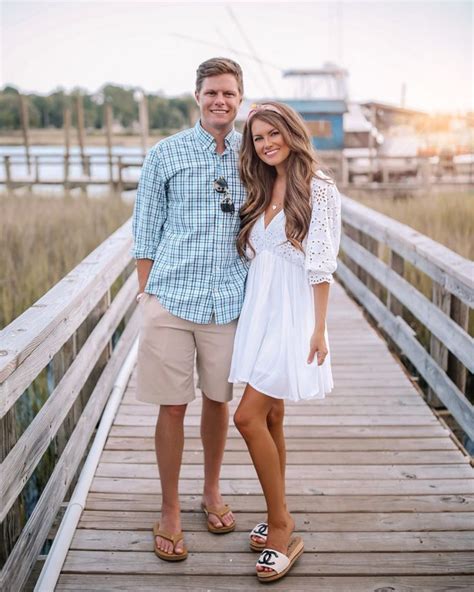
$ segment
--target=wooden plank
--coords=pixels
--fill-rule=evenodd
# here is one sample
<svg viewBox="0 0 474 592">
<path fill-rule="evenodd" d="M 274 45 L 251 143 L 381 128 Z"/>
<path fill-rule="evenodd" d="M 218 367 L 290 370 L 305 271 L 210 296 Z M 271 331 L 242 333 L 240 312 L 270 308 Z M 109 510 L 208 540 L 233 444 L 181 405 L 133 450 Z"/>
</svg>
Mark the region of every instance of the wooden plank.
<svg viewBox="0 0 474 592">
<path fill-rule="evenodd" d="M 471 480 L 474 488 L 474 470 L 468 463 L 448 465 L 321 465 L 317 466 L 300 464 L 288 464 L 286 471 L 287 479 L 353 480 L 376 480 L 409 479 L 415 480 L 448 479 L 462 479 Z M 146 479 L 153 480 L 157 478 L 158 472 L 156 462 L 151 464 L 137 463 L 105 463 L 101 462 L 97 468 L 96 477 L 104 477 L 134 479 Z M 258 478 L 255 469 L 251 463 L 240 465 L 223 465 L 221 472 L 221 479 L 230 481 L 235 480 Z M 199 479 L 202 475 L 202 467 L 194 464 L 182 464 L 180 474 L 181 479 Z"/>
<path fill-rule="evenodd" d="M 348 237 L 343 235 L 341 245 L 350 258 L 363 268 L 370 270 L 370 274 L 393 295 L 435 336 L 472 372 L 474 372 L 474 339 L 461 327 L 406 280 L 394 271 L 387 265 L 360 245 Z"/>
<path fill-rule="evenodd" d="M 313 408 L 308 405 L 303 405 L 289 409 L 289 406 L 286 407 L 287 414 L 293 417 L 302 416 L 307 416 L 311 411 L 319 416 L 347 415 L 358 416 L 356 415 L 371 416 L 401 415 L 405 417 L 410 416 L 423 416 L 433 418 L 433 413 L 420 398 L 420 404 L 410 406 L 401 404 L 385 405 L 323 405 L 324 400 L 315 404 Z M 159 407 L 155 406 L 147 408 L 142 405 L 121 405 L 119 411 L 120 415 L 142 416 L 148 413 L 152 410 L 158 413 Z M 187 411 L 187 417 L 200 417 L 201 411 L 199 407 L 195 406 Z M 238 405 L 236 401 L 235 404 L 229 406 L 230 411 L 235 411 Z"/>
<path fill-rule="evenodd" d="M 411 575 L 415 573 L 422 575 L 453 574 L 463 575 L 473 573 L 474 552 L 429 553 L 421 552 L 414 554 L 412 553 L 319 553 L 301 558 L 292 569 L 293 575 L 373 575 L 378 574 Z M 118 553 L 107 551 L 79 551 L 73 550 L 68 553 L 63 569 L 63 573 L 103 573 L 104 568 L 118 574 L 152 573 L 174 575 L 177 570 L 173 562 L 158 561 L 153 553 L 144 553 L 131 551 Z M 221 575 L 224 567 L 227 575 L 255 575 L 255 555 L 248 553 L 190 553 L 187 561 L 182 562 L 179 567 L 179 573 L 185 575 L 203 575 L 210 576 Z"/>
<path fill-rule="evenodd" d="M 349 288 L 364 305 L 364 306 L 401 349 L 414 365 L 429 385 L 449 410 L 461 427 L 471 439 L 474 439 L 474 410 L 472 405 L 425 350 L 408 329 L 406 325 L 399 317 L 395 318 L 375 296 L 370 293 L 367 289 L 342 262 L 338 267 L 340 276 Z"/>
<path fill-rule="evenodd" d="M 128 221 L 105 241 L 31 307 L 0 332 L 1 353 L 0 360 L 0 418 L 4 415 L 55 354 L 76 330 L 100 300 L 130 260 L 131 232 L 131 222 Z"/>
<path fill-rule="evenodd" d="M 474 512 L 474 495 L 470 494 L 458 495 L 433 494 L 415 495 L 395 494 L 391 495 L 345 495 L 340 493 L 332 496 L 297 495 L 291 494 L 287 495 L 288 504 L 292 512 L 306 512 L 309 507 L 317 508 L 318 513 L 331 512 L 382 512 L 386 513 L 399 512 Z M 150 491 L 146 493 L 134 493 L 130 492 L 116 493 L 107 493 L 93 492 L 89 493 L 86 508 L 93 510 L 143 511 L 160 512 L 160 496 Z M 266 512 L 265 500 L 261 494 L 255 495 L 239 495 L 231 494 L 225 496 L 225 501 L 238 512 L 256 512 L 262 515 Z M 200 495 L 181 494 L 180 499 L 182 511 L 187 512 L 200 512 Z"/>
<path fill-rule="evenodd" d="M 438 425 L 418 426 L 320 426 L 316 428 L 312 426 L 286 426 L 285 433 L 287 438 L 352 438 L 356 437 L 371 438 L 418 438 L 449 437 L 449 431 L 438 423 Z M 114 425 L 111 429 L 110 435 L 120 437 L 154 437 L 155 426 Z M 185 426 L 185 436 L 195 438 L 200 436 L 200 429 L 196 426 Z M 228 438 L 243 438 L 232 424 L 228 433 Z"/>
<path fill-rule="evenodd" d="M 296 576 L 292 574 L 272 584 L 272 589 L 281 592 L 358 592 L 448 592 L 472 592 L 472 576 L 447 575 L 425 576 L 388 576 L 384 575 L 368 577 L 360 576 L 343 577 L 331 576 Z M 129 576 L 125 575 L 99 574 L 95 575 L 81 574 L 62 574 L 55 591 L 59 592 L 82 592 L 86 590 L 117 592 L 128 590 L 138 590 L 142 592 L 157 592 L 158 590 L 177 591 L 209 592 L 209 576 L 183 575 L 174 574 L 169 576 L 163 575 L 148 575 L 136 574 Z M 262 585 L 253 574 L 246 576 L 217 575 L 212 577 L 212 592 L 244 592 L 261 591 Z"/>
<path fill-rule="evenodd" d="M 138 328 L 138 311 L 132 317 L 121 336 L 107 365 L 99 379 L 72 435 L 53 471 L 39 499 L 2 571 L 2 582 L 8 591 L 16 591 L 21 589 L 36 561 L 71 482 L 85 452 L 88 443 L 99 419 L 116 377 L 137 334 Z"/>
<path fill-rule="evenodd" d="M 332 466 L 345 465 L 439 465 L 464 463 L 469 465 L 470 459 L 459 451 L 409 451 L 371 451 L 369 455 L 366 451 L 356 451 L 348 450 L 341 454 L 341 452 L 321 452 L 313 451 L 287 451 L 287 465 L 328 465 Z M 100 458 L 100 463 L 143 464 L 152 464 L 156 462 L 155 448 L 145 451 L 116 450 L 105 450 Z M 226 450 L 223 461 L 223 465 L 247 465 L 251 463 L 251 459 L 247 450 L 237 451 Z M 183 454 L 183 465 L 202 465 L 204 460 L 202 450 L 185 450 Z"/>
<path fill-rule="evenodd" d="M 440 493 L 453 494 L 469 494 L 474 492 L 474 479 L 456 479 L 404 480 L 361 481 L 357 480 L 287 479 L 286 484 L 286 491 L 291 494 L 337 495 L 344 491 L 348 491 L 352 495 L 385 495 L 404 494 L 415 495 Z M 95 477 L 91 486 L 91 491 L 98 492 L 125 492 L 136 493 L 161 492 L 159 479 L 119 479 Z M 255 479 L 241 479 L 239 480 L 222 480 L 221 485 L 221 493 L 225 495 L 230 494 L 258 494 L 262 492 L 259 482 Z M 184 494 L 193 494 L 198 495 L 202 493 L 204 483 L 202 479 L 180 479 L 180 492 Z"/>
<path fill-rule="evenodd" d="M 344 531 L 305 532 L 303 536 L 307 552 L 379 552 L 458 551 L 474 551 L 474 531 L 421 531 L 392 531 L 388 532 Z M 76 530 L 70 549 L 81 550 L 129 551 L 129 550 L 149 552 L 153 547 L 153 537 L 151 531 L 131 530 L 107 530 L 80 528 Z M 231 537 L 210 537 L 206 532 L 186 531 L 185 536 L 188 549 L 201 552 L 241 552 L 248 546 L 248 532 L 244 531 L 234 532 Z"/>
<path fill-rule="evenodd" d="M 300 512 L 293 515 L 296 524 L 295 531 L 301 532 L 380 532 L 428 530 L 433 531 L 474 531 L 474 512 L 453 512 L 417 513 L 413 512 L 401 513 L 352 512 L 320 513 Z M 78 528 L 116 530 L 150 530 L 156 517 L 154 512 L 96 511 L 84 510 Z M 207 525 L 203 511 L 197 512 L 187 512 L 182 514 L 182 525 L 183 531 L 196 531 L 207 532 Z M 254 527 L 256 517 L 254 513 L 246 513 L 236 512 L 236 531 L 248 533 Z"/>
<path fill-rule="evenodd" d="M 286 415 L 284 425 L 289 427 L 306 426 L 340 426 L 403 426 L 407 427 L 414 426 L 434 426 L 439 425 L 437 418 L 431 413 L 427 416 L 400 416 L 396 415 L 374 416 L 354 416 L 350 415 L 322 416 L 314 415 L 298 416 Z M 118 413 L 115 422 L 115 426 L 156 426 L 156 415 L 148 415 L 134 416 Z M 190 416 L 186 418 L 186 426 L 193 427 L 200 425 L 200 417 L 196 416 Z"/>
<path fill-rule="evenodd" d="M 131 301 L 137 285 L 135 276 L 130 276 L 119 292 L 108 310 L 96 325 L 64 376 L 20 438 L 2 465 L 4 484 L 1 495 L 0 521 L 4 518 L 44 454 L 75 401 L 96 363 L 98 357 L 112 337 Z"/>
<path fill-rule="evenodd" d="M 451 439 L 447 437 L 429 438 L 379 438 L 375 439 L 365 438 L 352 439 L 348 438 L 333 438 L 329 439 L 319 438 L 293 438 L 286 439 L 286 447 L 288 454 L 297 451 L 308 451 L 314 454 L 334 454 L 335 458 L 340 458 L 336 453 L 351 451 L 355 453 L 361 451 L 367 456 L 379 453 L 396 453 L 401 454 L 406 451 L 411 453 L 419 451 L 429 451 L 434 460 L 447 457 L 439 457 L 437 452 L 454 452 L 457 458 L 464 456 Z M 129 451 L 155 451 L 154 437 L 115 437 L 109 436 L 105 448 L 106 450 Z M 244 439 L 229 438 L 226 443 L 226 454 L 236 451 L 248 451 Z M 202 450 L 202 443 L 200 438 L 188 438 L 185 439 L 185 453 Z M 347 458 L 345 453 L 342 458 Z"/>
</svg>

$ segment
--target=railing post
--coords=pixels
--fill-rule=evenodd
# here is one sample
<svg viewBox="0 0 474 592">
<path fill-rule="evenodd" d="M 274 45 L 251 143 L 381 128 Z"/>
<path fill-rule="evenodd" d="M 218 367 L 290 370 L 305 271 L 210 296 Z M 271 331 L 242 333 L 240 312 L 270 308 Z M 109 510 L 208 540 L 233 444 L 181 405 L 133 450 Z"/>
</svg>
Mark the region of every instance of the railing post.
<svg viewBox="0 0 474 592">
<path fill-rule="evenodd" d="M 12 190 L 11 168 L 11 166 L 10 156 L 6 155 L 2 158 L 4 158 L 5 176 L 7 192 L 10 193 Z"/>
<path fill-rule="evenodd" d="M 122 157 L 120 154 L 118 157 L 118 165 L 117 163 L 118 168 L 118 172 L 117 191 L 119 195 L 121 195 L 123 191 L 123 180 L 122 176 L 123 172 L 122 161 Z"/>
<path fill-rule="evenodd" d="M 66 192 L 67 196 L 70 188 L 69 179 L 69 171 L 70 157 L 68 152 L 64 156 L 64 188 Z"/>
<path fill-rule="evenodd" d="M 449 316 L 451 308 L 451 294 L 439 284 L 433 280 L 432 291 L 432 302 Z M 431 356 L 444 371 L 446 371 L 448 367 L 448 350 L 446 346 L 431 334 L 429 349 Z M 429 387 L 427 394 L 427 401 L 430 406 L 436 408 L 442 408 L 444 405 L 436 395 L 433 389 Z"/>
<path fill-rule="evenodd" d="M 39 156 L 37 155 L 34 157 L 35 161 L 35 183 L 39 183 L 40 181 L 40 175 Z"/>
<path fill-rule="evenodd" d="M 404 276 L 404 259 L 394 251 L 390 249 L 389 258 L 389 264 L 392 270 L 402 277 Z M 403 305 L 389 292 L 387 292 L 387 307 L 395 316 L 399 316 L 403 317 Z"/>
<path fill-rule="evenodd" d="M 449 353 L 448 356 L 448 363 L 447 374 L 464 394 L 466 392 L 467 378 L 467 371 L 463 364 L 454 356 Z M 451 295 L 450 317 L 467 332 L 469 325 L 469 307 L 455 296 Z"/>
<path fill-rule="evenodd" d="M 0 529 L 0 565 L 4 565 L 14 546 L 21 532 L 22 526 L 20 516 L 21 512 L 20 501 L 18 498 L 9 511 L 2 523 Z M 16 406 L 14 405 L 0 420 L 0 462 L 2 463 L 16 443 L 18 438 L 16 415 Z"/>
<path fill-rule="evenodd" d="M 341 182 L 343 187 L 347 187 L 349 184 L 349 162 L 347 157 L 343 155 L 342 154 L 341 163 Z"/>
</svg>

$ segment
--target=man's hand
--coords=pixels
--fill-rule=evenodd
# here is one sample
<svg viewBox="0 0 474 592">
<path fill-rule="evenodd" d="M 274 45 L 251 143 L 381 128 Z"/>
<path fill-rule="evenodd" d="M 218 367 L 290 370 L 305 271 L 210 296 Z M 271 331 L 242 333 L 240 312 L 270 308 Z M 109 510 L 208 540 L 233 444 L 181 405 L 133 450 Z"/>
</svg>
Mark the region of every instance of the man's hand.
<svg viewBox="0 0 474 592">
<path fill-rule="evenodd" d="M 312 335 L 310 341 L 310 349 L 308 358 L 307 363 L 310 364 L 313 362 L 315 355 L 317 355 L 317 361 L 318 365 L 322 365 L 328 353 L 328 349 L 324 333 L 324 331 L 315 331 Z"/>
</svg>

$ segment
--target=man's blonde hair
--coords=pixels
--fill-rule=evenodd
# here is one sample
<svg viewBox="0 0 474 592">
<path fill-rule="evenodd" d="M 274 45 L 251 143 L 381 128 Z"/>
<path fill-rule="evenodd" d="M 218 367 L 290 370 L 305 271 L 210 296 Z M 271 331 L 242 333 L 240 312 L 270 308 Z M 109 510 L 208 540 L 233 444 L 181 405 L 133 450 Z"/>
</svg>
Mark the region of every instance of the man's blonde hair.
<svg viewBox="0 0 474 592">
<path fill-rule="evenodd" d="M 240 65 L 236 62 L 228 58 L 219 57 L 215 58 L 212 58 L 199 65 L 196 74 L 196 92 L 199 93 L 202 87 L 203 82 L 205 78 L 225 74 L 232 74 L 236 79 L 240 94 L 243 95 L 243 74 Z"/>
</svg>

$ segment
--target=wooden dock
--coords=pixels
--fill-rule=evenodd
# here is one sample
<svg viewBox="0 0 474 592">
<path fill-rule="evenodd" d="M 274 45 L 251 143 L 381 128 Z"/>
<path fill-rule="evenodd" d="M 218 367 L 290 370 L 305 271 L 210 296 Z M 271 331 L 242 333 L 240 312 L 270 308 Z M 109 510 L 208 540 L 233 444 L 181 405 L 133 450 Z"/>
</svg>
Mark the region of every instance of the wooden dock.
<svg viewBox="0 0 474 592">
<path fill-rule="evenodd" d="M 288 448 L 288 501 L 307 550 L 288 577 L 272 586 L 275 590 L 333 592 L 435 592 L 474 589 L 474 476 L 471 459 L 439 416 L 446 417 L 469 448 L 474 441 L 474 410 L 470 388 L 474 364 L 474 341 L 469 323 L 474 305 L 474 264 L 411 228 L 343 196 L 341 249 L 329 320 L 336 390 L 323 401 L 288 405 L 286 424 Z M 254 572 L 256 556 L 248 550 L 248 531 L 265 517 L 263 496 L 243 440 L 231 425 L 222 474 L 222 491 L 237 515 L 237 532 L 223 536 L 209 534 L 199 505 L 203 483 L 202 454 L 199 433 L 199 400 L 190 406 L 186 419 L 186 445 L 181 483 L 183 524 L 190 555 L 182 564 L 165 563 L 154 556 L 151 526 L 159 516 L 160 488 L 152 443 L 157 410 L 135 402 L 134 354 L 139 322 L 135 298 L 138 287 L 131 251 L 131 224 L 129 220 L 24 313 L 0 331 L 0 531 L 0 588 L 3 592 L 69 590 L 103 591 L 218 590 L 247 591 L 261 589 Z M 27 425 L 23 425 L 25 402 L 32 406 Z M 398 360 L 402 359 L 416 376 L 411 378 Z M 54 540 L 46 558 L 44 543 Z M 25 504 L 35 494 L 34 507 Z"/>
<path fill-rule="evenodd" d="M 333 592 L 473 590 L 474 584 L 474 472 L 467 457 L 457 445 L 449 432 L 428 407 L 409 376 L 340 285 L 333 286 L 329 324 L 335 389 L 325 400 L 287 405 L 286 427 L 288 454 L 287 486 L 289 506 L 295 518 L 297 531 L 305 539 L 305 552 L 288 577 L 271 587 L 276 590 Z M 222 474 L 222 490 L 237 516 L 237 531 L 220 537 L 207 532 L 205 519 L 199 507 L 203 483 L 202 449 L 199 437 L 200 397 L 189 406 L 186 418 L 186 442 L 180 483 L 183 511 L 183 528 L 190 553 L 187 560 L 178 564 L 161 561 L 153 553 L 152 523 L 159 517 L 160 489 L 154 451 L 154 428 L 158 408 L 136 402 L 136 381 L 133 373 L 117 414 L 88 496 L 86 506 L 70 547 L 56 590 L 218 591 L 246 591 L 263 589 L 253 573 L 257 556 L 248 549 L 248 531 L 265 517 L 263 495 L 244 442 L 234 426 L 230 427 Z M 235 409 L 243 389 L 239 387 L 231 407 Z"/>
</svg>

